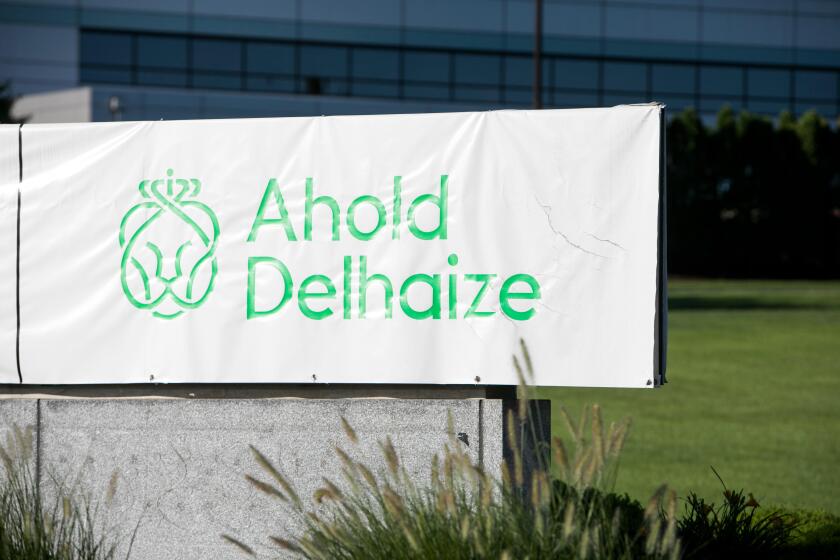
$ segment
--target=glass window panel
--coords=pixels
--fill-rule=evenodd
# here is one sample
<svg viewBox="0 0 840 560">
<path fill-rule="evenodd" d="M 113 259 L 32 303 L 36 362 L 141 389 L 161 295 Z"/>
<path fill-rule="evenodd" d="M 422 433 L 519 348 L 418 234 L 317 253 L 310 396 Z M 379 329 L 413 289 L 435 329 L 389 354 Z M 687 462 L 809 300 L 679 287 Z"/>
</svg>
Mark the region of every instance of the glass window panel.
<svg viewBox="0 0 840 560">
<path fill-rule="evenodd" d="M 413 83 L 406 83 L 404 87 L 404 97 L 411 99 L 421 99 L 442 100 L 449 99 L 449 89 L 448 85 L 433 85 Z"/>
<path fill-rule="evenodd" d="M 355 48 L 352 53 L 353 77 L 378 81 L 399 81 L 399 53 L 395 50 L 388 50 L 365 48 Z"/>
<path fill-rule="evenodd" d="M 504 60 L 505 72 L 505 83 L 518 86 L 530 86 L 532 83 L 534 70 L 533 61 L 527 57 L 506 56 Z M 543 75 L 543 82 L 546 83 L 547 76 Z"/>
<path fill-rule="evenodd" d="M 308 77 L 323 76 L 328 77 L 347 77 L 348 73 L 348 53 L 347 48 L 326 46 L 312 46 L 306 45 L 301 47 L 301 74 L 304 78 Z"/>
<path fill-rule="evenodd" d="M 127 35 L 111 33 L 82 32 L 80 42 L 80 53 L 81 65 L 96 64 L 124 66 L 128 67 L 132 64 L 131 55 L 131 36 Z"/>
<path fill-rule="evenodd" d="M 355 96 L 380 97 L 391 98 L 399 97 L 399 86 L 397 82 L 374 82 L 354 80 L 351 86 L 351 94 Z"/>
<path fill-rule="evenodd" d="M 455 99 L 459 101 L 480 102 L 498 102 L 500 99 L 500 91 L 498 87 L 489 87 L 458 85 L 455 90 Z"/>
<path fill-rule="evenodd" d="M 192 86 L 200 88 L 225 89 L 241 89 L 242 85 L 241 76 L 237 73 L 211 72 L 194 72 L 192 78 Z"/>
<path fill-rule="evenodd" d="M 236 72 L 241 70 L 242 53 L 241 45 L 238 41 L 195 39 L 192 44 L 193 52 L 192 64 L 194 69 L 213 71 L 218 70 Z"/>
<path fill-rule="evenodd" d="M 693 94 L 695 90 L 695 67 L 684 65 L 664 65 L 658 64 L 652 66 L 652 86 L 654 91 L 658 93 L 672 93 Z"/>
<path fill-rule="evenodd" d="M 748 70 L 748 91 L 750 96 L 771 97 L 788 97 L 790 93 L 790 72 L 783 70 L 759 69 L 752 68 Z"/>
<path fill-rule="evenodd" d="M 295 92 L 295 81 L 291 78 L 276 77 L 269 75 L 249 75 L 246 80 L 246 86 L 248 90 L 256 91 L 277 92 Z"/>
<path fill-rule="evenodd" d="M 529 86 L 507 86 L 504 91 L 504 100 L 507 104 L 531 106 L 532 100 L 532 88 Z M 549 99 L 549 92 L 546 90 L 543 95 L 544 102 Z"/>
<path fill-rule="evenodd" d="M 604 63 L 604 86 L 606 90 L 633 92 L 644 92 L 647 88 L 647 70 L 645 64 L 631 63 L 614 63 Z"/>
<path fill-rule="evenodd" d="M 562 89 L 597 90 L 599 76 L 598 67 L 598 63 L 593 61 L 569 60 L 560 59 L 555 61 L 554 66 L 554 75 L 553 79 L 554 87 Z"/>
<path fill-rule="evenodd" d="M 322 78 L 321 94 L 345 96 L 350 94 L 350 81 L 345 79 L 329 78 Z"/>
<path fill-rule="evenodd" d="M 405 79 L 411 81 L 434 82 L 439 82 L 446 83 L 449 79 L 449 55 L 445 53 L 439 53 L 412 51 L 406 51 L 404 55 L 404 73 Z"/>
<path fill-rule="evenodd" d="M 137 62 L 140 67 L 183 69 L 187 67 L 187 42 L 185 38 L 147 35 L 138 35 L 137 40 Z"/>
<path fill-rule="evenodd" d="M 287 44 L 277 44 L 258 42 L 249 42 L 246 47 L 247 69 L 249 73 L 293 75 L 295 70 L 295 46 Z"/>
<path fill-rule="evenodd" d="M 80 72 L 80 80 L 83 84 L 87 82 L 125 84 L 131 82 L 131 73 L 129 69 L 108 68 L 96 67 L 90 67 L 82 66 Z"/>
<path fill-rule="evenodd" d="M 707 66 L 702 66 L 700 72 L 700 85 L 701 93 L 705 94 L 727 96 L 737 96 L 742 94 L 743 84 L 743 69 L 735 67 Z"/>
<path fill-rule="evenodd" d="M 468 55 L 462 54 L 455 57 L 455 81 L 459 84 L 492 85 L 498 85 L 500 80 L 500 74 L 501 70 L 499 57 L 492 55 Z"/>
<path fill-rule="evenodd" d="M 796 72 L 796 80 L 795 89 L 797 98 L 801 98 L 825 100 L 832 100 L 836 98 L 838 94 L 837 85 L 837 74 L 830 72 L 802 71 Z"/>
<path fill-rule="evenodd" d="M 148 85 L 173 86 L 186 87 L 187 83 L 186 74 L 182 72 L 174 71 L 160 71 L 139 69 L 137 73 L 137 80 L 139 84 Z"/>
<path fill-rule="evenodd" d="M 349 80 L 345 79 L 326 76 L 310 76 L 303 76 L 301 80 L 300 91 L 302 93 L 312 95 L 349 95 Z"/>
</svg>

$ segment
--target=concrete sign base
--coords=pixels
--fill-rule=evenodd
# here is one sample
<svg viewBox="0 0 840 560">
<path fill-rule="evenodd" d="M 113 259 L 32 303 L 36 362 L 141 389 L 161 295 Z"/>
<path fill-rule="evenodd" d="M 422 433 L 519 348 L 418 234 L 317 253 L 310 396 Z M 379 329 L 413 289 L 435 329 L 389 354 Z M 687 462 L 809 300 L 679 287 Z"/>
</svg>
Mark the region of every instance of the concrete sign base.
<svg viewBox="0 0 840 560">
<path fill-rule="evenodd" d="M 326 477 L 339 482 L 341 464 L 333 449 L 337 444 L 375 471 L 386 468 L 377 442 L 391 437 L 407 470 L 422 484 L 428 480 L 432 458 L 450 439 L 446 420 L 450 413 L 458 441 L 472 458 L 498 477 L 501 461 L 511 458 L 502 426 L 508 410 L 517 410 L 516 400 L 488 399 L 394 399 L 390 398 L 280 399 L 59 399 L 15 398 L 0 400 L 0 428 L 34 426 L 36 463 L 43 486 L 56 479 L 81 489 L 99 509 L 99 522 L 122 536 L 123 555 L 133 532 L 137 531 L 130 558 L 146 560 L 166 558 L 211 559 L 242 557 L 219 536 L 226 532 L 266 553 L 269 549 L 268 535 L 290 536 L 297 527 L 280 503 L 258 492 L 244 480 L 244 474 L 262 475 L 247 446 L 256 445 L 296 486 L 301 497 L 307 500 Z M 547 401 L 536 401 L 541 422 L 536 431 L 546 445 L 549 439 L 550 409 Z M 340 418 L 345 417 L 357 432 L 359 443 L 352 446 L 341 429 Z M 113 477 L 117 480 L 116 492 L 109 504 L 105 496 Z"/>
</svg>

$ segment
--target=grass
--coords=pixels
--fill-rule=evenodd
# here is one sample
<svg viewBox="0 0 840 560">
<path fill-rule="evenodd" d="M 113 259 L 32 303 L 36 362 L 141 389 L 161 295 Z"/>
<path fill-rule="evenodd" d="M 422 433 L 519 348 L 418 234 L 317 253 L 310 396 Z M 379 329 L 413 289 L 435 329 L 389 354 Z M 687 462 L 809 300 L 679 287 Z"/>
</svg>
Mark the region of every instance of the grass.
<svg viewBox="0 0 840 560">
<path fill-rule="evenodd" d="M 558 400 L 574 415 L 586 403 L 599 403 L 609 420 L 630 416 L 634 424 L 624 452 L 615 489 L 640 499 L 650 496 L 658 483 L 666 482 L 684 498 L 691 489 L 703 498 L 720 502 L 722 487 L 709 466 L 714 466 L 729 488 L 746 488 L 762 505 L 813 509 L 840 515 L 840 319 L 840 282 L 673 280 L 669 286 L 669 321 L 668 384 L 657 390 L 554 388 L 541 390 L 541 396 Z M 561 418 L 553 410 L 553 433 L 562 433 Z"/>
</svg>

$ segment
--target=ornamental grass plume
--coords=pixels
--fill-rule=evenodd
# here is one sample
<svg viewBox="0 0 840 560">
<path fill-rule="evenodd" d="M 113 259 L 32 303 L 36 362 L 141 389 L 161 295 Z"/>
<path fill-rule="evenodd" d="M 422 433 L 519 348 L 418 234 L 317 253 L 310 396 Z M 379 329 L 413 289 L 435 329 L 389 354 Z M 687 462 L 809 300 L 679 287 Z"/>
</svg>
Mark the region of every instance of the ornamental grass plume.
<svg viewBox="0 0 840 560">
<path fill-rule="evenodd" d="M 270 542 L 286 554 L 309 559 L 496 559 L 503 558 L 560 559 L 573 558 L 586 559 L 679 558 L 680 547 L 676 532 L 676 495 L 663 487 L 652 497 L 646 509 L 632 499 L 611 492 L 619 457 L 629 425 L 626 421 L 605 428 L 598 406 L 587 408 L 577 423 L 563 410 L 571 440 L 555 439 L 554 465 L 542 460 L 530 473 L 525 471 L 521 445 L 525 437 L 535 436 L 531 414 L 538 414 L 538 407 L 530 406 L 528 379 L 533 377 L 532 362 L 523 343 L 521 360 L 514 358 L 514 366 L 521 379 L 519 415 L 510 412 L 505 422 L 514 464 L 501 464 L 501 480 L 496 480 L 472 460 L 456 437 L 451 415 L 448 420 L 449 441 L 431 461 L 429 480 L 423 485 L 408 473 L 389 437 L 379 444 L 385 468 L 374 468 L 354 459 L 344 448 L 334 449 L 342 465 L 342 479 L 336 482 L 325 479 L 309 505 L 293 498 L 292 485 L 259 450 L 250 448 L 264 473 L 262 478 L 245 475 L 249 483 L 271 498 L 282 501 L 304 529 L 297 536 L 269 536 Z M 345 418 L 340 421 L 351 447 L 358 445 L 359 437 Z M 256 556 L 254 548 L 229 535 L 222 536 L 245 554 Z"/>
<path fill-rule="evenodd" d="M 34 464 L 32 427 L 22 429 L 14 425 L 7 435 L 5 445 L 0 444 L 0 551 L 0 559 L 31 560 L 111 560 L 115 558 L 116 543 L 112 542 L 95 524 L 96 510 L 56 480 L 52 480 L 49 493 L 42 491 Z M 114 473 L 105 498 L 110 502 L 116 490 L 117 473 Z"/>
</svg>

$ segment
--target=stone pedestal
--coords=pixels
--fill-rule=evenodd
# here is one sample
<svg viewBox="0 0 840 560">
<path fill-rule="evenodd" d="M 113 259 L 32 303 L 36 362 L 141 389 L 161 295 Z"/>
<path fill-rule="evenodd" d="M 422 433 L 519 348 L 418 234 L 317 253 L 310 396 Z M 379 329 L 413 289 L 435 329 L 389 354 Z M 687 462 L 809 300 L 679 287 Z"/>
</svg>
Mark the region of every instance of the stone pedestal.
<svg viewBox="0 0 840 560">
<path fill-rule="evenodd" d="M 172 398 L 166 395 L 134 395 L 130 398 L 38 398 L 33 394 L 0 400 L 0 422 L 35 426 L 37 466 L 43 485 L 56 478 L 79 486 L 99 508 L 100 521 L 122 535 L 124 549 L 136 528 L 131 559 L 214 559 L 242 557 L 219 536 L 227 532 L 265 552 L 268 548 L 268 534 L 289 536 L 297 527 L 281 504 L 260 493 L 245 481 L 244 474 L 263 475 L 249 451 L 249 444 L 259 448 L 295 485 L 306 502 L 325 477 L 339 481 L 341 464 L 333 449 L 337 444 L 375 471 L 385 468 L 378 442 L 390 436 L 406 468 L 421 485 L 429 478 L 432 457 L 450 440 L 447 418 L 450 414 L 458 442 L 473 459 L 498 477 L 501 461 L 512 458 L 502 426 L 508 410 L 516 411 L 516 401 L 487 397 L 481 399 L 459 394 L 459 398 L 312 398 L 312 394 L 299 398 L 278 397 L 266 398 Z M 551 413 L 547 402 L 535 401 L 542 423 L 536 429 L 547 445 Z M 341 428 L 342 415 L 354 427 L 360 442 L 352 446 Z M 117 481 L 117 491 L 110 504 L 104 498 L 113 475 Z M 536 452 L 525 436 L 526 458 Z M 213 388 L 193 388 L 191 394 L 212 392 Z M 322 387 L 309 391 L 322 396 L 328 394 Z M 168 389 L 180 392 L 191 389 L 180 386 Z"/>
</svg>

